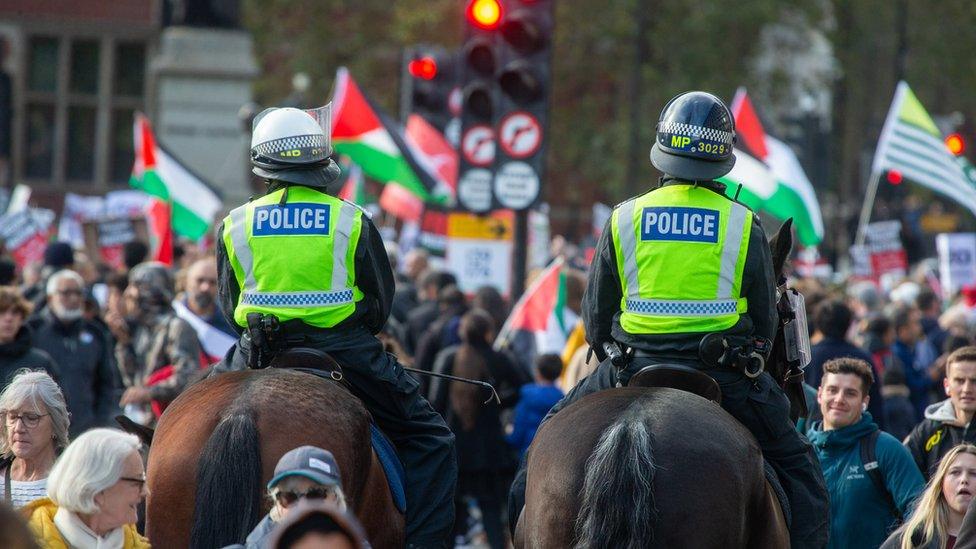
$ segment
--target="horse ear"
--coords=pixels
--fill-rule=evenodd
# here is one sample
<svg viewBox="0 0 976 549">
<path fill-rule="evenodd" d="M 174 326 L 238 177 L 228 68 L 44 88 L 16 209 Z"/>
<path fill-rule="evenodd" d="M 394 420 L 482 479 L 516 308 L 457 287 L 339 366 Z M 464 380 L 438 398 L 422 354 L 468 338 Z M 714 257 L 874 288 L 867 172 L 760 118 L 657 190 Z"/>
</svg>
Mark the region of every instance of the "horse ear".
<svg viewBox="0 0 976 549">
<path fill-rule="evenodd" d="M 782 278 L 783 269 L 793 245 L 792 228 L 793 218 L 788 218 L 781 226 L 770 242 L 770 246 L 773 262 L 774 269 L 777 279 Z"/>
<path fill-rule="evenodd" d="M 154 434 L 154 429 L 137 423 L 133 421 L 125 415 L 120 415 L 115 417 L 116 422 L 121 426 L 122 430 L 130 434 L 136 435 L 144 445 L 148 448 L 151 444 Z"/>
</svg>

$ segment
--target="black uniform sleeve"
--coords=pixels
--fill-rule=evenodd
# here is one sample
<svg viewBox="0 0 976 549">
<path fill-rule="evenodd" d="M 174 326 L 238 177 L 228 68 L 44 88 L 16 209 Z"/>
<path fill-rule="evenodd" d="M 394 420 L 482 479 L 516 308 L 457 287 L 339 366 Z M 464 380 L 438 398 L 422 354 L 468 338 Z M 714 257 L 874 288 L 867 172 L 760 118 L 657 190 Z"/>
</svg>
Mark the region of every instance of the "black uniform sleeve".
<svg viewBox="0 0 976 549">
<path fill-rule="evenodd" d="M 392 270 L 381 235 L 367 215 L 363 214 L 363 223 L 355 259 L 356 277 L 356 284 L 365 295 L 364 302 L 367 309 L 364 318 L 367 328 L 374 334 L 378 333 L 384 326 L 390 313 L 395 289 L 395 282 Z"/>
<path fill-rule="evenodd" d="M 223 238 L 224 224 L 220 223 L 216 230 L 216 258 L 218 274 L 218 281 L 217 298 L 220 311 L 226 321 L 239 335 L 245 330 L 235 322 L 233 317 L 240 293 L 240 288 L 229 259 Z"/>
<path fill-rule="evenodd" d="M 748 309 L 747 314 L 753 322 L 754 336 L 767 338 L 771 342 L 775 337 L 778 317 L 775 306 L 776 292 L 776 282 L 768 239 L 757 217 L 755 215 L 749 242 L 746 270 L 749 276 L 743 281 L 744 285 L 742 295 L 748 299 Z"/>
<path fill-rule="evenodd" d="M 615 314 L 619 311 L 622 295 L 611 228 L 612 215 L 607 221 L 597 245 L 596 252 L 589 271 L 587 286 L 582 303 L 582 317 L 587 340 L 593 348 L 597 356 L 601 361 L 606 358 L 600 344 L 612 341 L 611 330 Z"/>
</svg>

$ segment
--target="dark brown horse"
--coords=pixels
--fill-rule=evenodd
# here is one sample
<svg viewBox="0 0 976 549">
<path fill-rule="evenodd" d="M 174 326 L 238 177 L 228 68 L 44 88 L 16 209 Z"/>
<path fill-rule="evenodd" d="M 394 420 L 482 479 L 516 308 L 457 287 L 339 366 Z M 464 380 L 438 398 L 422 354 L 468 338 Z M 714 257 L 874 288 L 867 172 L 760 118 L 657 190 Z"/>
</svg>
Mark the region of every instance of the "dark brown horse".
<svg viewBox="0 0 976 549">
<path fill-rule="evenodd" d="M 210 549 L 241 542 L 271 506 L 263 494 L 280 455 L 300 445 L 314 445 L 333 452 L 342 474 L 342 484 L 350 510 L 360 518 L 374 547 L 402 547 L 404 540 L 404 518 L 395 507 L 383 468 L 370 444 L 369 415 L 359 400 L 338 384 L 301 372 L 275 369 L 226 373 L 195 384 L 176 399 L 163 414 L 153 436 L 147 466 L 149 495 L 146 513 L 146 533 L 154 547 Z"/>
<path fill-rule="evenodd" d="M 515 547 L 542 548 L 619 548 L 682 547 L 732 549 L 759 547 L 782 548 L 790 545 L 787 523 L 777 497 L 766 480 L 762 455 L 758 443 L 749 431 L 713 401 L 675 388 L 615 388 L 586 396 L 553 416 L 539 430 L 528 453 L 525 505 L 515 530 Z M 791 246 L 790 223 L 785 223 L 771 245 L 778 278 Z M 783 355 L 774 348 L 773 356 Z"/>
</svg>

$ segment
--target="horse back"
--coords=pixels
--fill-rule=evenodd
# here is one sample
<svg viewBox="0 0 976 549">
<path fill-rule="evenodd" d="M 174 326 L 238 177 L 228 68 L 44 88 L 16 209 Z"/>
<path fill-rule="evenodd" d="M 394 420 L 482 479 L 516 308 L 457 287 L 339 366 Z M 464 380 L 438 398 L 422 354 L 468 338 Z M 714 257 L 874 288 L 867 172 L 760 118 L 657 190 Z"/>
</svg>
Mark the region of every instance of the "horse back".
<svg viewBox="0 0 976 549">
<path fill-rule="evenodd" d="M 390 527 L 391 517 L 398 516 L 382 467 L 371 447 L 369 430 L 370 416 L 360 401 L 341 386 L 313 375 L 289 370 L 267 369 L 225 373 L 193 385 L 172 403 L 160 420 L 154 436 L 147 466 L 150 496 L 147 502 L 147 532 L 152 542 L 161 546 L 186 546 L 193 520 L 197 473 L 202 451 L 218 424 L 232 414 L 243 413 L 250 415 L 256 425 L 260 443 L 261 493 L 272 476 L 277 460 L 288 451 L 303 444 L 317 446 L 332 451 L 339 466 L 348 506 L 359 517 L 376 546 L 383 546 L 383 540 L 403 532 Z M 264 501 L 264 513 L 270 508 L 270 501 Z M 228 468 L 239 464 L 228 463 Z"/>
<path fill-rule="evenodd" d="M 749 538 L 750 523 L 767 498 L 761 453 L 757 443 L 750 433 L 718 405 L 696 395 L 670 388 L 617 388 L 588 395 L 556 414 L 541 427 L 529 451 L 527 471 L 526 503 L 517 534 L 525 547 L 572 547 L 576 543 L 574 527 L 581 510 L 581 500 L 588 463 L 604 433 L 626 414 L 638 414 L 650 433 L 651 447 L 647 449 L 653 461 L 653 508 L 646 520 L 653 521 L 654 538 L 647 547 L 745 547 Z M 630 455 L 611 456 L 619 467 L 630 467 Z M 619 501 L 622 509 L 631 502 Z"/>
</svg>

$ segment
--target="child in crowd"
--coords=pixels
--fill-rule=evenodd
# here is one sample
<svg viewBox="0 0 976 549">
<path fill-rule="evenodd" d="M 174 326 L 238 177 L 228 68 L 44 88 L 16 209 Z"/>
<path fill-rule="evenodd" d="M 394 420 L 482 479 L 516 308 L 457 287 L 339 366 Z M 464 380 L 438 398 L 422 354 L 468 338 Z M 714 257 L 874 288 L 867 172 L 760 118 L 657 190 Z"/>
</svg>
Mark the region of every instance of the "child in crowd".
<svg viewBox="0 0 976 549">
<path fill-rule="evenodd" d="M 506 438 L 507 442 L 520 452 L 520 456 L 524 455 L 531 443 L 540 424 L 553 405 L 563 398 L 564 394 L 556 385 L 563 367 L 562 359 L 557 354 L 544 354 L 537 357 L 533 370 L 534 382 L 523 386 L 520 391 L 520 398 L 515 410 L 513 430 Z"/>
</svg>

